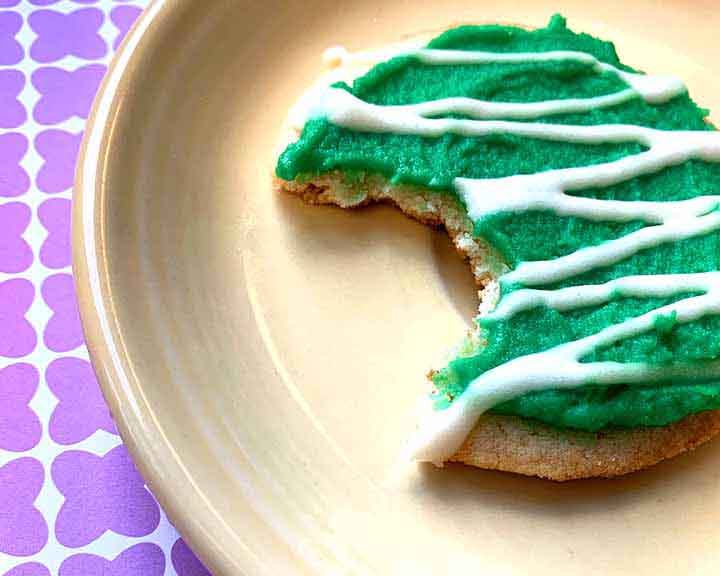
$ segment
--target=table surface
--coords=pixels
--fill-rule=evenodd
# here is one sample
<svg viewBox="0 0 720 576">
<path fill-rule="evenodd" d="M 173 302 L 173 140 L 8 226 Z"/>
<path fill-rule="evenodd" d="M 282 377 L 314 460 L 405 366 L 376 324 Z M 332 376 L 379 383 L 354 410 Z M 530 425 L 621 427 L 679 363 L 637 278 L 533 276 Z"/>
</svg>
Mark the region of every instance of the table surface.
<svg viewBox="0 0 720 576">
<path fill-rule="evenodd" d="M 83 340 L 71 274 L 70 220 L 74 164 L 92 99 L 112 54 L 148 0 L 0 0 L 0 573 L 4 576 L 159 576 L 163 575 L 198 576 L 208 574 L 179 536 L 144 485 L 121 442 L 99 390 Z"/>
</svg>

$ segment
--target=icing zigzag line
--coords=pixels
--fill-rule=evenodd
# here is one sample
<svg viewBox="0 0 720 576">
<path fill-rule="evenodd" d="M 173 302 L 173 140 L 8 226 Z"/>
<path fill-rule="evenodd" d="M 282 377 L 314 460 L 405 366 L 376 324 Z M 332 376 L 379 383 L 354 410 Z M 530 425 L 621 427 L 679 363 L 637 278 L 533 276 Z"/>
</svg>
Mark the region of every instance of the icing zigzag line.
<svg viewBox="0 0 720 576">
<path fill-rule="evenodd" d="M 661 298 L 689 292 L 714 293 L 720 292 L 720 272 L 707 272 L 703 273 L 644 275 L 625 276 L 599 285 L 583 285 L 552 290 L 534 289 L 519 289 L 508 294 L 500 301 L 495 309 L 483 317 L 483 321 L 499 321 L 539 306 L 543 306 L 560 311 L 569 311 L 584 307 L 604 304 L 616 299 L 632 297 L 641 298 Z"/>
<path fill-rule="evenodd" d="M 514 52 L 500 53 L 496 52 L 432 49 L 425 48 L 406 52 L 402 55 L 417 57 L 422 63 L 440 65 L 543 62 L 554 61 L 572 61 L 585 63 L 593 66 L 594 70 L 599 73 L 613 73 L 626 83 L 647 102 L 653 104 L 663 103 L 682 93 L 686 90 L 684 83 L 680 79 L 673 76 L 659 75 L 648 75 L 624 71 L 610 64 L 601 61 L 590 54 L 578 51 L 564 51 L 526 52 L 518 53 Z"/>
<path fill-rule="evenodd" d="M 528 286 L 558 282 L 597 268 L 614 264 L 643 250 L 665 243 L 701 236 L 720 229 L 720 211 L 716 210 L 708 214 L 697 218 L 673 220 L 665 224 L 646 227 L 621 237 L 601 244 L 580 249 L 572 253 L 551 260 L 522 262 L 513 270 L 500 278 L 502 283 L 518 283 Z"/>
</svg>

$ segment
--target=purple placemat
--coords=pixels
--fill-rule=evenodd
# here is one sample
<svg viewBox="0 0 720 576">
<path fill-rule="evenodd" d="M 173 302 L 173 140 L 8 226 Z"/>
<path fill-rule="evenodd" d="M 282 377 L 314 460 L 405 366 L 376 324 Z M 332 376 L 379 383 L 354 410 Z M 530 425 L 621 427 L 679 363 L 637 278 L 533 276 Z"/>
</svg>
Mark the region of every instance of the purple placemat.
<svg viewBox="0 0 720 576">
<path fill-rule="evenodd" d="M 70 218 L 74 164 L 92 99 L 114 50 L 147 1 L 77 0 L 0 0 L 0 574 L 6 576 L 159 576 L 163 575 L 198 576 L 208 574 L 180 538 L 144 485 L 121 442 L 100 393 L 84 346 L 71 275 Z"/>
</svg>

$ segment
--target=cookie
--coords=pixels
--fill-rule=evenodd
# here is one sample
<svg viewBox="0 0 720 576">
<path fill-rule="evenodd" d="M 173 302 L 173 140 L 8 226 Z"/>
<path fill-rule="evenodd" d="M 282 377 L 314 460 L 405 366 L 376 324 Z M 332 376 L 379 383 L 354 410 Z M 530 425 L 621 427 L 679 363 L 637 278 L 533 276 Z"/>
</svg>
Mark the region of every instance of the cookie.
<svg viewBox="0 0 720 576">
<path fill-rule="evenodd" d="M 621 63 L 612 44 L 569 30 L 563 18 L 555 16 L 546 29 L 530 30 L 505 26 L 464 26 L 447 31 L 429 42 L 355 55 L 336 50 L 329 55 L 337 66 L 333 85 L 310 90 L 293 116 L 302 118 L 302 130 L 280 155 L 276 169 L 276 186 L 313 203 L 355 207 L 387 201 L 421 222 L 444 227 L 470 264 L 481 289 L 481 305 L 475 328 L 448 364 L 431 372 L 433 407 L 412 443 L 414 458 L 440 464 L 449 460 L 559 480 L 621 474 L 645 467 L 700 444 L 718 432 L 720 400 L 720 214 L 714 189 L 720 177 L 720 137 L 676 77 L 642 74 Z M 374 59 L 380 61 L 349 84 L 342 73 Z"/>
</svg>

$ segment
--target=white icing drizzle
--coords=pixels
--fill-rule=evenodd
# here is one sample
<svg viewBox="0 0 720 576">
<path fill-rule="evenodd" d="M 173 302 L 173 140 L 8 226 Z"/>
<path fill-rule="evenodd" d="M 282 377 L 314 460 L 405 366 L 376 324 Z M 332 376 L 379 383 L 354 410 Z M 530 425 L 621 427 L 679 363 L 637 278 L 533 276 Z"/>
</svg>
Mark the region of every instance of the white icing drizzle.
<svg viewBox="0 0 720 576">
<path fill-rule="evenodd" d="M 540 306 L 544 306 L 560 311 L 566 311 L 584 307 L 603 304 L 620 297 L 668 297 L 682 293 L 697 292 L 707 293 L 720 289 L 720 272 L 701 273 L 646 275 L 625 276 L 599 285 L 584 285 L 553 290 L 529 289 L 519 289 L 507 295 L 500 301 L 495 309 L 484 316 L 485 319 L 496 321 L 506 319 L 518 313 Z"/>
<path fill-rule="evenodd" d="M 357 131 L 438 137 L 450 133 L 466 136 L 483 136 L 497 134 L 507 134 L 547 140 L 586 144 L 614 143 L 632 141 L 651 147 L 663 144 L 673 149 L 691 146 L 698 154 L 717 155 L 720 148 L 715 132 L 695 131 L 665 131 L 633 125 L 598 125 L 582 126 L 558 124 L 531 123 L 497 120 L 493 121 L 444 118 L 426 118 L 418 114 L 415 105 L 385 106 L 366 103 L 345 90 L 329 87 L 319 98 L 311 112 L 313 116 L 325 117 L 333 124 Z M 453 108 L 443 110 L 437 107 L 435 113 L 451 113 Z"/>
<path fill-rule="evenodd" d="M 702 216 L 720 204 L 720 196 L 716 195 L 696 197 L 680 201 L 657 202 L 649 201 L 616 201 L 567 195 L 561 187 L 556 186 L 554 181 L 532 175 L 528 177 L 520 176 L 494 180 L 473 180 L 458 178 L 454 181 L 456 189 L 466 203 L 469 216 L 476 221 L 489 214 L 501 212 L 516 212 L 534 210 L 552 210 L 556 215 L 581 217 L 590 220 L 624 222 L 634 220 L 639 220 L 649 223 L 664 223 L 673 220 Z"/>
<path fill-rule="evenodd" d="M 675 202 L 623 201 L 571 196 L 568 191 L 605 187 L 694 159 L 720 163 L 720 132 L 690 131 L 662 131 L 634 125 L 598 125 L 584 126 L 514 122 L 509 119 L 529 119 L 552 114 L 587 111 L 601 107 L 616 105 L 638 96 L 653 104 L 664 103 L 686 90 L 680 79 L 668 76 L 650 76 L 626 72 L 582 52 L 495 53 L 474 51 L 419 49 L 403 52 L 429 64 L 482 64 L 504 62 L 578 61 L 591 65 L 597 73 L 614 73 L 630 87 L 615 94 L 585 99 L 569 99 L 520 104 L 486 102 L 465 98 L 451 98 L 411 105 L 381 106 L 366 103 L 344 90 L 328 89 L 319 99 L 312 112 L 339 126 L 362 132 L 385 132 L 433 137 L 451 133 L 467 136 L 501 134 L 582 144 L 637 142 L 648 149 L 641 153 L 601 164 L 492 179 L 455 178 L 454 185 L 474 222 L 492 213 L 509 211 L 550 210 L 559 215 L 618 222 L 637 220 L 649 225 L 624 236 L 547 261 L 524 262 L 500 278 L 502 282 L 534 286 L 561 281 L 596 268 L 611 265 L 648 248 L 720 230 L 720 195 L 702 196 Z M 659 315 L 675 314 L 677 323 L 691 322 L 709 314 L 720 314 L 720 272 L 623 277 L 603 284 L 548 290 L 528 288 L 517 290 L 502 298 L 496 309 L 485 316 L 488 320 L 499 320 L 540 305 L 563 311 L 605 303 L 618 296 L 665 297 L 691 292 L 702 293 L 613 325 L 590 336 L 537 353 L 518 357 L 480 375 L 447 409 L 434 412 L 411 445 L 413 458 L 439 464 L 454 454 L 484 411 L 503 401 L 536 389 L 577 387 L 592 382 L 596 384 L 634 384 L 689 378 L 720 377 L 720 361 L 684 365 L 656 366 L 641 363 L 579 362 L 590 352 L 652 329 Z M 460 112 L 474 119 L 427 118 Z"/>
<path fill-rule="evenodd" d="M 673 242 L 703 235 L 720 229 L 720 210 L 697 218 L 681 219 L 664 224 L 645 227 L 621 237 L 598 245 L 580 249 L 572 253 L 553 260 L 522 262 L 512 271 L 502 276 L 500 281 L 508 283 L 520 283 L 530 286 L 561 281 L 599 267 L 608 266 L 635 254 L 642 250 L 650 248 L 669 242 Z"/>
<path fill-rule="evenodd" d="M 476 119 L 495 119 L 499 118 L 514 119 L 530 119 L 552 115 L 587 112 L 591 110 L 615 106 L 641 96 L 636 90 L 629 88 L 618 92 L 606 95 L 587 98 L 573 98 L 524 103 L 486 101 L 464 97 L 453 97 L 424 102 L 411 105 L 400 105 L 388 107 L 426 117 L 453 113 L 466 115 Z"/>
<path fill-rule="evenodd" d="M 623 71 L 612 65 L 600 61 L 590 54 L 574 51 L 556 51 L 521 53 L 501 53 L 478 51 L 448 50 L 441 49 L 421 49 L 406 53 L 420 59 L 423 63 L 449 65 L 460 64 L 520 63 L 558 61 L 573 61 L 592 65 L 597 73 L 611 73 L 616 75 L 645 99 L 648 103 L 655 104 L 663 103 L 685 91 L 685 86 L 679 78 L 671 76 L 647 75 Z"/>
</svg>

